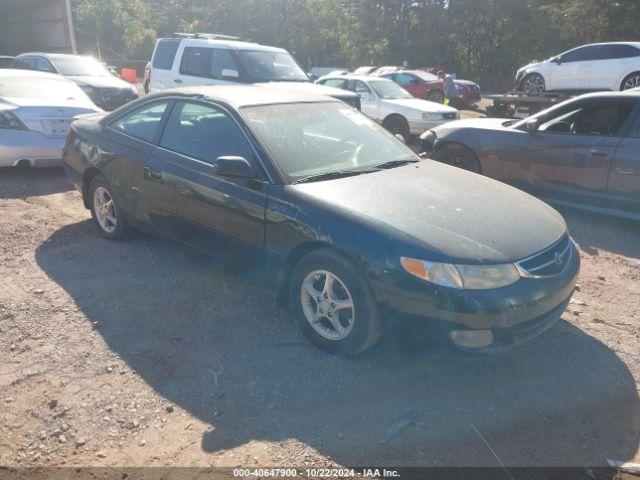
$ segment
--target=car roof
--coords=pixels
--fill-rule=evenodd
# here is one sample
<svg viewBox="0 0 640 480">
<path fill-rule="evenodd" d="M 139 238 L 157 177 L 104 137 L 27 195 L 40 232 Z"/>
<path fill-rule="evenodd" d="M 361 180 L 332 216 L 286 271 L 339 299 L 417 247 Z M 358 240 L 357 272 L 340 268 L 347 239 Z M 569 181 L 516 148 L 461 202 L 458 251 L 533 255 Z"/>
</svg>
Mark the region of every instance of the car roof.
<svg viewBox="0 0 640 480">
<path fill-rule="evenodd" d="M 159 40 L 178 40 L 188 46 L 206 46 L 239 50 L 258 51 L 262 51 L 280 53 L 288 53 L 285 49 L 260 44 L 252 42 L 237 40 L 220 39 L 212 38 L 192 38 L 170 37 L 158 39 Z"/>
<path fill-rule="evenodd" d="M 205 99 L 215 101 L 219 101 L 232 106 L 236 109 L 249 106 L 296 103 L 342 102 L 339 100 L 328 96 L 312 93 L 289 91 L 284 88 L 276 88 L 251 85 L 217 85 L 213 86 L 204 86 L 190 87 L 166 90 L 147 95 L 145 98 L 157 98 L 180 96 L 197 99 Z"/>
<path fill-rule="evenodd" d="M 82 55 L 62 53 L 57 53 L 39 52 L 35 51 L 33 52 L 26 52 L 19 55 L 16 58 L 27 56 L 40 56 L 49 58 L 53 59 L 58 58 L 72 57 L 89 58 L 94 58 L 88 55 Z"/>
<path fill-rule="evenodd" d="M 612 45 L 629 45 L 633 46 L 637 48 L 640 48 L 640 42 L 627 42 L 620 41 L 616 42 L 602 42 L 585 44 L 571 48 L 569 51 L 584 47 L 591 46 Z"/>
<path fill-rule="evenodd" d="M 640 99 L 640 90 L 631 89 L 631 90 L 620 91 L 610 92 L 612 91 L 604 92 L 598 92 L 588 93 L 572 98 L 575 99 L 600 99 L 607 100 L 605 99 L 626 98 L 636 100 Z"/>
</svg>

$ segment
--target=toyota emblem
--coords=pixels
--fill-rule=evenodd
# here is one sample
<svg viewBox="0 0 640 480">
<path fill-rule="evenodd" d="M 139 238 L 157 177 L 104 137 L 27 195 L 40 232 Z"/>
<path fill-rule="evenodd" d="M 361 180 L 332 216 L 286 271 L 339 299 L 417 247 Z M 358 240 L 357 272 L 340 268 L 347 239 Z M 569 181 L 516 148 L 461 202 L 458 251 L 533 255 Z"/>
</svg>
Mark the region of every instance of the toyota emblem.
<svg viewBox="0 0 640 480">
<path fill-rule="evenodd" d="M 555 253 L 555 261 L 560 267 L 563 263 L 563 254 L 557 253 Z"/>
</svg>

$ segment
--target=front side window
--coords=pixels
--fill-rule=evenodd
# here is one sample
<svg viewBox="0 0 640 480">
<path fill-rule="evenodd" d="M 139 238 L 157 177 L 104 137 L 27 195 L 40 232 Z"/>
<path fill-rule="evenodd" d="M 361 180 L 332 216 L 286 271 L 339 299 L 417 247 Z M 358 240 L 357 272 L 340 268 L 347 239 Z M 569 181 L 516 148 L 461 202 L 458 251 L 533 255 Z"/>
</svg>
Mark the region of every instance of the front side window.
<svg viewBox="0 0 640 480">
<path fill-rule="evenodd" d="M 268 105 L 246 107 L 242 110 L 249 123 L 280 170 L 291 183 L 312 176 L 327 174 L 333 172 L 356 172 L 370 169 L 389 162 L 411 160 L 419 160 L 414 152 L 383 128 L 367 117 L 339 102 L 307 103 Z"/>
<path fill-rule="evenodd" d="M 371 92 L 369 88 L 361 81 L 356 80 L 354 81 L 350 81 L 347 87 L 347 89 L 354 92 L 359 95 L 362 95 L 367 96 L 371 94 Z"/>
<path fill-rule="evenodd" d="M 111 128 L 136 138 L 149 142 L 154 141 L 163 116 L 169 102 L 160 102 L 145 106 L 121 117 L 111 124 Z"/>
<path fill-rule="evenodd" d="M 563 63 L 567 63 L 583 61 L 589 61 L 594 60 L 598 58 L 598 46 L 586 46 L 577 48 L 566 53 L 561 56 L 561 60 Z"/>
<path fill-rule="evenodd" d="M 37 58 L 36 65 L 37 70 L 44 72 L 52 73 L 56 73 L 53 67 L 50 62 L 45 59 L 41 58 Z"/>
<path fill-rule="evenodd" d="M 595 102 L 593 103 L 569 106 L 559 112 L 551 118 L 543 120 L 538 130 L 542 132 L 559 133 L 581 135 L 592 135 L 615 136 L 619 134 L 623 125 L 633 110 L 634 106 L 633 102 Z"/>
<path fill-rule="evenodd" d="M 233 52 L 229 49 L 211 48 L 211 54 L 210 77 L 216 79 L 223 79 L 223 73 L 225 70 L 238 72 L 239 68 L 233 55 Z"/>
<path fill-rule="evenodd" d="M 219 156 L 239 156 L 253 162 L 253 151 L 248 141 L 234 120 L 227 115 L 223 110 L 212 106 L 195 103 L 179 103 L 174 108 L 167 122 L 161 141 L 160 146 L 168 150 L 210 163 L 214 163 Z"/>
<path fill-rule="evenodd" d="M 238 50 L 238 56 L 243 67 L 252 82 L 289 81 L 302 81 L 307 82 L 309 79 L 290 54 L 285 52 Z"/>
</svg>

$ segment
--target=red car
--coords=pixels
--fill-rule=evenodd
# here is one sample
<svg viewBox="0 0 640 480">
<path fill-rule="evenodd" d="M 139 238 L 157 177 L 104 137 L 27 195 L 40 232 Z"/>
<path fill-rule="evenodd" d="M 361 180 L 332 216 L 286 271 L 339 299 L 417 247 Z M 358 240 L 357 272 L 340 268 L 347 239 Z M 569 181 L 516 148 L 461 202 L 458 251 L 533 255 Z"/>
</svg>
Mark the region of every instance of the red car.
<svg viewBox="0 0 640 480">
<path fill-rule="evenodd" d="M 435 75 L 422 70 L 401 70 L 381 75 L 382 77 L 390 79 L 401 86 L 415 97 L 441 103 L 445 100 L 443 82 Z M 479 85 L 471 81 L 457 79 L 454 81 L 458 89 L 460 102 L 464 105 L 468 105 L 480 100 L 481 98 Z"/>
</svg>

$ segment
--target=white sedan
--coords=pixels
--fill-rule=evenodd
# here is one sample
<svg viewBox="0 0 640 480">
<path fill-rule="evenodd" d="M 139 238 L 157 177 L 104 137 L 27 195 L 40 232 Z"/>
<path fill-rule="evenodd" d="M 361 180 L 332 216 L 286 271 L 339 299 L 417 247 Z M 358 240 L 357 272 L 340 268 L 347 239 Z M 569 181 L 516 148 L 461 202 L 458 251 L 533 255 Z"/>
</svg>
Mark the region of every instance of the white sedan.
<svg viewBox="0 0 640 480">
<path fill-rule="evenodd" d="M 460 119 L 459 112 L 454 108 L 430 101 L 415 98 L 393 81 L 375 76 L 363 76 L 348 75 L 344 76 L 324 76 L 316 82 L 324 85 L 353 91 L 361 97 L 361 111 L 393 133 L 402 135 L 405 140 L 411 135 L 419 135 L 430 129 L 450 121 Z"/>
<path fill-rule="evenodd" d="M 58 75 L 33 71 L 5 69 L 0 71 L 0 166 L 19 166 L 23 167 L 36 166 L 53 166 L 62 164 L 62 151 L 69 126 L 75 115 L 102 112 L 76 84 Z"/>
</svg>

